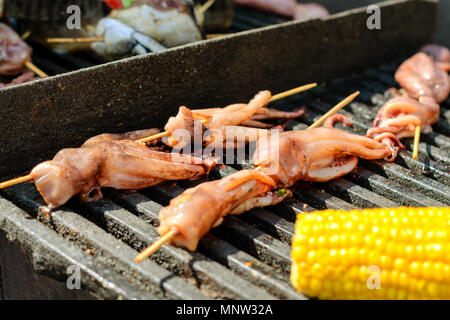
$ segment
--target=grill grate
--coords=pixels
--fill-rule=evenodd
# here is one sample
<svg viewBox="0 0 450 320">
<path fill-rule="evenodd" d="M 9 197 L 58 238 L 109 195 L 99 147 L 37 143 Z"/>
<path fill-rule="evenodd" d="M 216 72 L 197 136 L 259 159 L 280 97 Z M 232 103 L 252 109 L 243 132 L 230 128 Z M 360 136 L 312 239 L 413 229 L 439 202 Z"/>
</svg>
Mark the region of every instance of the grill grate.
<svg viewBox="0 0 450 320">
<path fill-rule="evenodd" d="M 289 286 L 290 250 L 290 240 L 294 232 L 295 215 L 304 212 L 327 208 L 348 210 L 360 207 L 431 206 L 450 205 L 450 197 L 448 164 L 450 160 L 449 147 L 450 139 L 447 135 L 449 102 L 443 104 L 441 119 L 431 134 L 424 134 L 418 161 L 411 159 L 412 140 L 405 140 L 409 150 L 401 152 L 396 163 L 390 164 L 383 161 L 361 161 L 357 170 L 342 178 L 326 183 L 299 183 L 294 190 L 294 198 L 271 208 L 254 210 L 241 216 L 228 217 L 222 226 L 214 230 L 201 241 L 198 251 L 193 253 L 166 245 L 148 261 L 140 265 L 132 262 L 135 254 L 159 238 L 156 230 L 159 209 L 184 190 L 205 180 L 162 185 L 135 193 L 108 190 L 103 200 L 84 205 L 79 204 L 74 199 L 65 207 L 55 212 L 50 221 L 38 212 L 43 203 L 38 193 L 32 185 L 22 185 L 6 190 L 3 195 L 61 237 L 84 252 L 89 251 L 96 263 L 128 280 L 128 287 L 137 288 L 152 297 L 172 299 L 205 298 L 228 299 L 305 299 Z M 292 129 L 304 129 L 334 104 L 359 86 L 362 93 L 360 98 L 341 112 L 353 118 L 353 129 L 344 128 L 360 134 L 366 131 L 379 108 L 389 97 L 388 90 L 393 81 L 392 72 L 399 64 L 393 63 L 366 72 L 330 82 L 326 87 L 320 87 L 277 103 L 280 108 L 307 106 L 307 113 L 292 125 Z M 220 178 L 242 168 L 248 168 L 248 163 L 215 170 L 210 178 Z"/>
<path fill-rule="evenodd" d="M 192 253 L 170 246 L 163 246 L 151 259 L 137 265 L 133 262 L 136 254 L 157 239 L 158 211 L 172 199 L 186 189 L 206 180 L 162 185 L 135 193 L 106 190 L 104 199 L 83 206 L 74 200 L 53 213 L 50 219 L 40 212 L 43 201 L 33 185 L 27 184 L 16 186 L 0 192 L 0 221 L 4 221 L 2 227 L 13 238 L 22 234 L 25 238 L 20 240 L 32 249 L 34 267 L 39 271 L 62 281 L 66 280 L 65 266 L 75 264 L 82 266 L 82 286 L 99 298 L 154 299 L 306 299 L 289 285 L 290 253 L 290 242 L 293 235 L 296 214 L 327 208 L 348 210 L 360 207 L 433 206 L 450 205 L 450 137 L 450 101 L 442 104 L 441 119 L 434 127 L 434 132 L 422 135 L 418 161 L 411 159 L 412 138 L 404 140 L 408 150 L 400 152 L 396 163 L 390 164 L 383 161 L 361 161 L 356 171 L 346 176 L 328 183 L 298 183 L 294 189 L 294 197 L 274 207 L 253 210 L 241 216 L 227 217 L 224 223 L 202 239 L 197 252 Z M 307 105 L 307 113 L 291 125 L 291 129 L 304 129 L 332 106 L 357 89 L 362 94 L 341 113 L 353 117 L 353 129 L 340 128 L 361 134 L 366 132 L 379 108 L 389 99 L 389 88 L 396 85 L 393 75 L 402 59 L 364 72 L 332 81 L 311 91 L 277 102 L 274 107 L 289 109 Z M 85 54 L 56 54 L 37 46 L 35 50 L 35 63 L 51 75 L 97 64 L 96 60 Z M 238 7 L 231 31 L 242 31 L 286 21 L 285 19 Z M 214 170 L 209 179 L 216 179 L 243 168 L 249 168 L 247 163 Z"/>
</svg>

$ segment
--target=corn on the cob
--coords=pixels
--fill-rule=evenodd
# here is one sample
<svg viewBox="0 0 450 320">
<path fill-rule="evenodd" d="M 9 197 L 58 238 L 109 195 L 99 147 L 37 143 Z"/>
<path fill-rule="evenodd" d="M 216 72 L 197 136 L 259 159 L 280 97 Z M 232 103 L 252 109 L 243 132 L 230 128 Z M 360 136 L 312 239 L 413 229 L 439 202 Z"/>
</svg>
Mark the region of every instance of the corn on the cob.
<svg viewBox="0 0 450 320">
<path fill-rule="evenodd" d="M 359 211 L 337 211 L 329 210 L 299 215 L 296 224 L 296 232 L 293 240 L 292 255 L 291 282 L 296 289 L 311 297 L 322 299 L 450 299 L 450 207 L 445 208 L 412 208 L 370 209 Z"/>
</svg>

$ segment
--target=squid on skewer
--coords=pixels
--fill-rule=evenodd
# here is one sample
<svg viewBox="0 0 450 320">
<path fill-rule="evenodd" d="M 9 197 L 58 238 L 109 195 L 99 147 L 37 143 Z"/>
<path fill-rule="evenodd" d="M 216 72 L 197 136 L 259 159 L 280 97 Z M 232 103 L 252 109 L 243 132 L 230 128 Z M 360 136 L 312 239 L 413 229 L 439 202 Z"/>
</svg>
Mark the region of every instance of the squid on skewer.
<svg viewBox="0 0 450 320">
<path fill-rule="evenodd" d="M 420 52 L 404 62 L 399 68 L 395 75 L 396 80 L 402 87 L 406 94 L 389 100 L 380 110 L 376 117 L 372 128 L 368 130 L 367 136 L 386 144 L 391 151 L 391 156 L 388 161 L 394 161 L 400 149 L 406 149 L 399 139 L 410 137 L 415 137 L 413 159 L 417 159 L 420 133 L 423 130 L 430 131 L 432 125 L 439 120 L 440 110 L 439 104 L 447 99 L 450 92 L 450 83 L 445 64 L 450 63 L 450 52 L 447 48 L 435 45 L 430 45 L 422 48 Z"/>
<path fill-rule="evenodd" d="M 170 147 L 182 148 L 189 143 L 194 142 L 195 138 L 203 144 L 209 145 L 213 142 L 216 147 L 227 145 L 227 133 L 236 137 L 233 133 L 237 131 L 244 132 L 252 141 L 256 141 L 253 137 L 258 137 L 267 131 L 258 129 L 274 127 L 272 125 L 261 122 L 262 120 L 283 118 L 286 119 L 291 119 L 299 117 L 304 114 L 306 108 L 301 108 L 290 112 L 286 112 L 267 107 L 272 98 L 270 91 L 261 91 L 247 104 L 235 104 L 222 108 L 218 108 L 191 110 L 185 107 L 180 107 L 178 115 L 170 118 L 164 129 L 169 133 L 162 141 Z M 200 128 L 196 133 L 195 124 L 200 125 Z M 203 129 L 207 130 L 207 134 L 203 135 Z"/>
<path fill-rule="evenodd" d="M 188 134 L 188 139 L 183 139 L 184 145 L 191 144 L 196 122 L 194 113 L 185 107 L 181 107 L 178 116 L 170 119 L 166 127 L 169 131 L 161 133 L 155 129 L 116 135 L 106 134 L 95 137 L 87 141 L 80 149 L 65 149 L 59 152 L 54 160 L 37 166 L 33 170 L 31 174 L 13 179 L 0 183 L 0 190 L 21 183 L 33 180 L 46 201 L 50 208 L 62 205 L 75 194 L 80 193 L 85 200 L 101 197 L 100 188 L 105 187 L 113 187 L 119 189 L 135 189 L 148 187 L 165 180 L 191 179 L 207 172 L 218 163 L 215 156 L 208 157 L 207 161 L 190 156 L 191 152 L 175 153 L 171 155 L 156 151 L 162 147 L 154 147 L 150 150 L 146 148 L 146 143 L 168 136 L 167 144 L 178 146 L 179 140 L 175 139 L 175 131 L 182 131 Z M 255 112 L 264 113 L 268 117 L 278 116 L 282 112 L 278 110 L 275 116 L 270 109 L 265 109 L 265 105 L 270 101 L 274 101 L 312 88 L 317 84 L 308 84 L 279 94 L 262 103 L 259 101 L 267 96 L 271 97 L 270 93 L 262 94 L 247 105 L 242 105 L 241 109 L 245 109 L 244 114 L 250 112 L 246 117 L 251 117 Z M 91 191 L 96 191 L 95 197 L 90 197 Z M 220 114 L 216 108 L 211 115 Z M 130 161 L 128 169 L 126 161 Z"/>
<path fill-rule="evenodd" d="M 158 230 L 161 236 L 171 235 L 174 244 L 194 251 L 201 237 L 214 227 L 218 226 L 224 217 L 231 214 L 238 214 L 256 207 L 261 207 L 276 204 L 292 194 L 289 190 L 283 189 L 291 186 L 300 180 L 325 182 L 342 176 L 354 170 L 357 165 L 358 157 L 366 159 L 381 159 L 390 155 L 390 150 L 383 144 L 372 139 L 345 132 L 341 130 L 332 128 L 319 128 L 310 130 L 286 132 L 281 133 L 277 139 L 268 142 L 263 139 L 258 140 L 257 148 L 253 161 L 256 169 L 241 171 L 220 180 L 205 183 L 188 190 L 173 200 L 160 213 L 160 226 Z M 145 256 L 138 256 L 137 261 L 141 261 Z"/>
<path fill-rule="evenodd" d="M 193 179 L 208 173 L 215 164 L 213 160 L 211 162 L 185 155 L 174 155 L 167 153 L 155 151 L 142 144 L 132 141 L 160 131 L 153 129 L 115 135 L 111 134 L 102 135 L 89 139 L 81 148 L 64 149 L 57 153 L 53 160 L 41 163 L 32 170 L 31 175 L 38 190 L 50 209 L 61 206 L 76 194 L 80 194 L 82 200 L 87 201 L 98 199 L 102 197 L 101 188 L 106 187 L 131 190 L 141 189 L 156 185 L 164 181 L 175 180 Z"/>
<path fill-rule="evenodd" d="M 438 103 L 440 103 L 447 99 L 450 92 L 450 84 L 448 74 L 435 63 L 426 53 L 420 52 L 404 62 L 399 68 L 395 75 L 395 79 L 410 97 L 417 99 L 421 97 L 431 97 Z"/>
<path fill-rule="evenodd" d="M 173 240 L 175 244 L 193 251 L 195 250 L 201 237 L 205 234 L 213 227 L 220 225 L 225 215 L 232 214 L 236 214 L 241 213 L 240 210 L 247 202 L 257 198 L 264 202 L 263 198 L 268 199 L 268 205 L 281 201 L 285 197 L 278 197 L 272 193 L 268 193 L 272 188 L 277 187 L 275 181 L 268 176 L 255 170 L 245 170 L 236 173 L 220 180 L 204 183 L 194 188 L 189 189 L 179 196 L 171 201 L 170 206 L 163 209 L 159 215 L 161 223 L 158 231 L 162 236 L 175 229 L 177 234 Z"/>
</svg>

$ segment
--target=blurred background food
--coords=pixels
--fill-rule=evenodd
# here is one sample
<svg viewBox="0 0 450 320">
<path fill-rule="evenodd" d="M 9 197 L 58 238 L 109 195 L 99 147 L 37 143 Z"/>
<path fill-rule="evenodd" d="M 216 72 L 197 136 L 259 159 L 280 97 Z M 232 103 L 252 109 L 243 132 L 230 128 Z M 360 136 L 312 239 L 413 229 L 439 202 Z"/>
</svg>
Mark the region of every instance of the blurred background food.
<svg viewBox="0 0 450 320">
<path fill-rule="evenodd" d="M 330 14 L 376 3 L 376 0 L 352 0 L 344 1 L 320 0 L 313 3 L 293 0 L 62 0 L 58 1 L 44 0 L 0 0 L 0 9 L 1 21 L 9 26 L 25 41 L 33 48 L 35 55 L 47 58 L 54 54 L 63 55 L 70 53 L 75 55 L 63 59 L 76 61 L 77 67 L 70 69 L 76 69 L 135 55 L 161 51 L 170 48 L 206 39 L 216 38 L 229 34 L 293 20 L 303 20 L 325 18 Z M 440 19 L 436 42 L 449 46 L 450 40 L 446 33 L 450 25 L 449 15 L 450 1 L 441 1 L 439 9 Z M 74 5 L 81 9 L 81 29 L 70 29 L 67 25 L 67 20 L 71 14 L 67 9 Z M 53 59 L 49 59 L 44 65 L 50 65 Z M 40 57 L 32 57 L 39 63 Z"/>
</svg>

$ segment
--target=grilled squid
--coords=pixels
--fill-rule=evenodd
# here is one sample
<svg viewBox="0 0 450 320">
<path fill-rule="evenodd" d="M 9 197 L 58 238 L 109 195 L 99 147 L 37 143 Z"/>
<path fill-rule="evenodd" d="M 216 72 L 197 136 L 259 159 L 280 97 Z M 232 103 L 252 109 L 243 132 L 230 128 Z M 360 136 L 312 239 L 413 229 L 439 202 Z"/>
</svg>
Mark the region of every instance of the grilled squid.
<svg viewBox="0 0 450 320">
<path fill-rule="evenodd" d="M 198 241 L 212 228 L 221 224 L 224 216 L 232 214 L 235 209 L 240 214 L 240 207 L 245 205 L 245 203 L 270 191 L 277 184 L 270 177 L 255 170 L 247 170 L 238 172 L 220 180 L 204 183 L 194 188 L 188 189 L 181 195 L 171 201 L 169 206 L 163 209 L 159 214 L 160 221 L 161 223 L 158 232 L 163 235 L 174 229 L 178 232 L 173 240 L 175 244 L 193 251 L 197 249 Z M 278 197 L 279 202 L 284 198 Z"/>
<path fill-rule="evenodd" d="M 315 129 L 280 133 L 278 139 L 262 139 L 258 140 L 256 151 L 253 158 L 253 164 L 262 171 L 270 175 L 281 186 L 292 186 L 297 180 L 319 182 L 326 182 L 340 177 L 347 174 L 355 169 L 359 158 L 371 160 L 382 159 L 390 155 L 390 150 L 384 145 L 371 139 L 337 129 L 324 127 Z"/>
<path fill-rule="evenodd" d="M 391 151 L 383 144 L 371 139 L 332 128 L 318 128 L 309 130 L 288 132 L 281 133 L 277 139 L 260 139 L 253 160 L 256 169 L 240 171 L 217 181 L 208 182 L 187 190 L 179 196 L 171 201 L 169 206 L 165 207 L 160 213 L 160 226 L 158 230 L 161 236 L 171 232 L 175 233 L 173 240 L 174 244 L 191 250 L 195 250 L 201 237 L 214 227 L 219 226 L 224 217 L 231 214 L 239 214 L 256 207 L 262 207 L 279 203 L 291 194 L 290 190 L 282 189 L 291 186 L 298 180 L 325 182 L 342 176 L 352 171 L 356 167 L 359 157 L 366 159 L 381 159 L 387 157 Z"/>
<path fill-rule="evenodd" d="M 206 161 L 186 155 L 176 155 L 152 150 L 146 146 L 132 141 L 155 134 L 159 130 L 145 130 L 121 135 L 106 134 L 90 139 L 81 148 L 64 149 L 57 153 L 53 160 L 41 163 L 34 168 L 31 173 L 35 184 L 50 209 L 58 207 L 64 204 L 76 194 L 80 194 L 83 201 L 97 200 L 102 197 L 101 188 L 106 187 L 131 190 L 147 188 L 168 180 L 175 180 L 194 179 L 209 172 L 216 163 Z"/>
<path fill-rule="evenodd" d="M 17 75 L 23 72 L 25 63 L 31 60 L 32 49 L 19 37 L 15 31 L 8 26 L 0 22 L 0 74 L 9 76 L 12 75 Z"/>
<path fill-rule="evenodd" d="M 268 130 L 260 130 L 274 127 L 273 125 L 262 122 L 262 120 L 273 119 L 292 119 L 302 116 L 305 111 L 305 107 L 289 112 L 287 112 L 267 107 L 272 97 L 270 91 L 261 91 L 247 104 L 235 104 L 222 108 L 216 108 L 191 110 L 185 107 L 180 107 L 178 116 L 170 118 L 164 129 L 170 134 L 163 138 L 163 142 L 171 147 L 182 148 L 189 143 L 195 140 L 212 147 L 223 147 L 229 145 L 236 147 L 241 146 L 250 141 L 255 141 L 259 137 L 267 135 Z M 203 137 L 201 123 L 206 131 Z M 242 143 L 233 143 L 238 138 Z"/>
<path fill-rule="evenodd" d="M 367 131 L 367 136 L 385 144 L 391 149 L 392 153 L 389 161 L 394 161 L 397 155 L 399 149 L 405 149 L 404 145 L 400 141 L 401 138 L 414 137 L 416 127 L 421 126 L 423 130 L 431 130 L 430 126 L 439 121 L 440 107 L 433 98 L 427 97 L 422 97 L 419 101 L 407 96 L 402 96 L 391 99 L 381 108 L 374 121 L 372 128 Z"/>
<path fill-rule="evenodd" d="M 439 104 L 448 98 L 450 91 L 450 84 L 448 75 L 446 72 L 445 64 L 450 62 L 450 51 L 445 47 L 434 45 L 422 47 L 421 51 L 406 61 L 400 66 L 395 75 L 396 80 L 402 87 L 406 94 L 389 100 L 380 110 L 375 119 L 372 128 L 368 130 L 367 136 L 372 138 L 388 146 L 391 151 L 391 157 L 387 160 L 391 162 L 396 159 L 399 149 L 405 149 L 405 146 L 401 143 L 400 139 L 415 136 L 415 128 L 420 126 L 422 131 L 431 131 L 431 126 L 439 120 L 440 110 Z"/>
<path fill-rule="evenodd" d="M 443 70 L 427 54 L 420 52 L 404 62 L 399 68 L 394 76 L 396 80 L 409 96 L 417 99 L 421 97 L 429 97 L 434 99 L 438 103 L 444 102 L 450 93 L 450 84 L 448 74 Z"/>
</svg>

